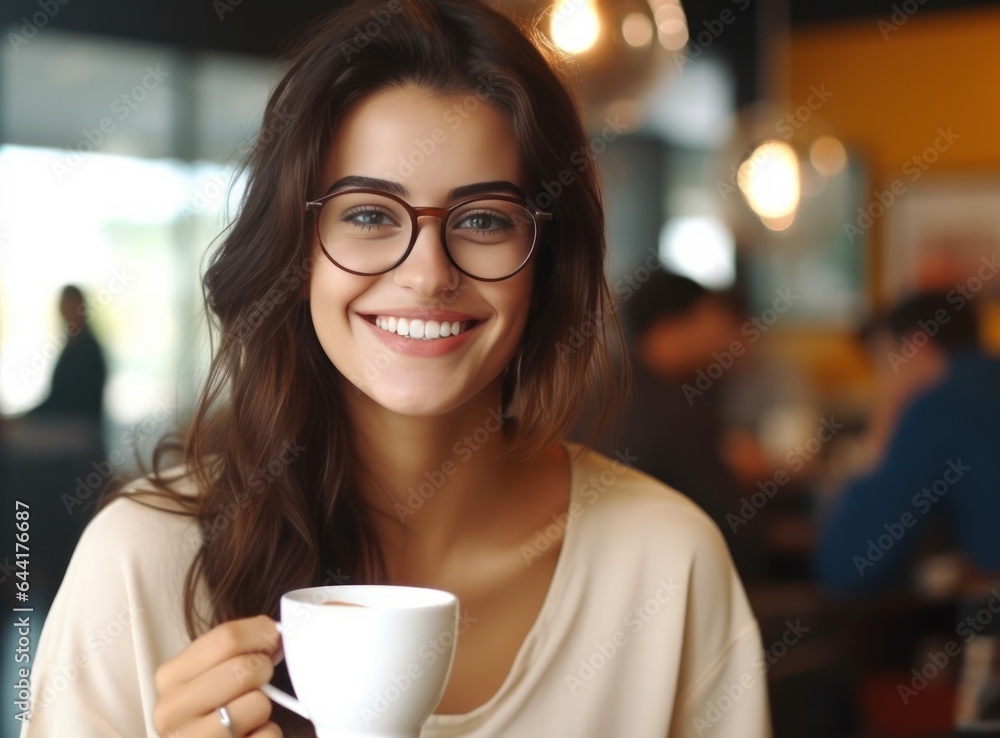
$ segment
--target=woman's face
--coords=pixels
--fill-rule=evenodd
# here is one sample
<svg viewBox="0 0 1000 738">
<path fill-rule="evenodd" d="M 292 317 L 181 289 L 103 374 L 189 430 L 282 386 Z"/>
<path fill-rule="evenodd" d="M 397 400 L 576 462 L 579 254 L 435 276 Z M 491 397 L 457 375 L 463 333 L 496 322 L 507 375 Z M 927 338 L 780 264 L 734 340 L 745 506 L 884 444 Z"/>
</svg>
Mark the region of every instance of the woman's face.
<svg viewBox="0 0 1000 738">
<path fill-rule="evenodd" d="M 313 235 L 314 265 L 309 285 L 310 312 L 321 346 L 342 375 L 378 404 L 401 414 L 429 416 L 443 414 L 466 402 L 499 377 L 519 345 L 531 305 L 532 262 L 508 280 L 484 283 L 463 275 L 450 262 L 441 241 L 441 220 L 434 217 L 421 217 L 415 244 L 403 264 L 379 276 L 358 276 L 342 270 L 327 259 Z M 473 95 L 437 96 L 423 88 L 408 86 L 376 92 L 353 106 L 340 123 L 316 188 L 318 197 L 348 177 L 367 179 L 347 181 L 346 185 L 391 189 L 412 206 L 446 207 L 468 197 L 469 187 L 480 185 L 490 194 L 515 194 L 529 192 L 520 149 L 503 115 Z M 406 319 L 405 333 L 422 333 L 411 322 L 424 321 L 423 334 L 446 333 L 458 322 L 461 333 L 438 338 L 401 336 L 400 319 Z"/>
</svg>

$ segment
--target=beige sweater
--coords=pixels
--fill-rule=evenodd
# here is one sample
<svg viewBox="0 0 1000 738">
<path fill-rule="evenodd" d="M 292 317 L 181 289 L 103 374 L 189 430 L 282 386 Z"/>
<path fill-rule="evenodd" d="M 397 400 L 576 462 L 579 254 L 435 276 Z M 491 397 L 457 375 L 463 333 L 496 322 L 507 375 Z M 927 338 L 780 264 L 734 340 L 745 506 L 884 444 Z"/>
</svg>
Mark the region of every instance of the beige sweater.
<svg viewBox="0 0 1000 738">
<path fill-rule="evenodd" d="M 658 482 L 595 453 L 583 453 L 572 461 L 572 493 L 563 546 L 548 594 L 501 688 L 487 703 L 465 715 L 433 715 L 420 738 L 661 738 L 670 737 L 763 738 L 770 735 L 765 672 L 759 630 L 719 531 L 691 501 Z M 190 519 L 119 499 L 95 517 L 83 535 L 43 629 L 32 671 L 33 712 L 20 738 L 136 738 L 156 736 L 151 717 L 156 700 L 154 669 L 189 644 L 181 608 L 183 579 L 201 540 Z M 536 551 L 561 534 L 558 521 L 522 551 L 527 566 Z M 198 609 L 205 613 L 203 591 Z"/>
</svg>

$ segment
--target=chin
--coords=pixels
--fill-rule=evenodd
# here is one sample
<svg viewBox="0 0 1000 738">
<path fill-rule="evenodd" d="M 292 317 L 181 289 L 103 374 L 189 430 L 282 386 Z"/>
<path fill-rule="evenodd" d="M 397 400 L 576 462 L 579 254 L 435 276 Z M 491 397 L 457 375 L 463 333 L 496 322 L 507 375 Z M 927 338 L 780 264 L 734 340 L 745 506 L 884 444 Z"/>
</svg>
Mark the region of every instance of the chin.
<svg viewBox="0 0 1000 738">
<path fill-rule="evenodd" d="M 443 415 L 459 407 L 462 403 L 462 398 L 451 395 L 445 396 L 423 388 L 403 388 L 395 385 L 394 387 L 371 387 L 361 388 L 362 392 L 373 402 L 385 410 L 401 415 L 416 417 L 434 417 Z"/>
</svg>

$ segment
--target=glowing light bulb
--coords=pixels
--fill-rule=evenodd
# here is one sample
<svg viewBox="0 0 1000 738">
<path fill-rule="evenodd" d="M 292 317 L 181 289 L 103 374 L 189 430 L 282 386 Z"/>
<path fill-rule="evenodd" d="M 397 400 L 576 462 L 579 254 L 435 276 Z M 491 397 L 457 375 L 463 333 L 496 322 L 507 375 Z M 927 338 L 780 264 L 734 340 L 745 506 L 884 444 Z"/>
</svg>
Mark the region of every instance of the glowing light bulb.
<svg viewBox="0 0 1000 738">
<path fill-rule="evenodd" d="M 771 139 L 763 142 L 740 165 L 737 171 L 737 183 L 749 205 L 772 230 L 782 230 L 790 225 L 801 196 L 801 188 L 798 158 L 793 148 L 785 142 Z"/>
<path fill-rule="evenodd" d="M 600 34 L 601 26 L 595 0 L 560 0 L 554 7 L 551 23 L 551 36 L 557 46 L 568 53 L 577 54 L 587 51 L 595 44 Z"/>
<path fill-rule="evenodd" d="M 793 212 L 779 218 L 773 218 L 762 216 L 761 219 L 766 227 L 773 231 L 783 231 L 790 227 L 794 221 L 795 215 L 794 210 Z"/>
<path fill-rule="evenodd" d="M 654 15 L 660 43 L 663 47 L 671 51 L 676 51 L 684 48 L 690 38 L 686 20 L 686 16 L 680 4 L 675 1 L 663 0 L 654 9 Z"/>
<path fill-rule="evenodd" d="M 832 136 L 822 136 L 814 141 L 810 148 L 810 160 L 817 171 L 825 176 L 832 177 L 843 171 L 847 163 L 847 156 L 845 148 L 839 140 Z"/>
<path fill-rule="evenodd" d="M 653 35 L 653 25 L 649 17 L 641 13 L 635 12 L 631 12 L 623 19 L 622 26 L 622 35 L 624 39 L 630 46 L 637 47 L 643 47 L 648 45 L 652 41 Z"/>
</svg>

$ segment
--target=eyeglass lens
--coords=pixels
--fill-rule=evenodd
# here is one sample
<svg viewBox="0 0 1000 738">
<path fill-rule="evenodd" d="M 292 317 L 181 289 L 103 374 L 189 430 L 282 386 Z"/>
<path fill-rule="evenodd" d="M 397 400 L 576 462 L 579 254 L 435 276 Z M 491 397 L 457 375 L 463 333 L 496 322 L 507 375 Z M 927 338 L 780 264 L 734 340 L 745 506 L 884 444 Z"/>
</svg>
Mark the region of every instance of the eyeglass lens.
<svg viewBox="0 0 1000 738">
<path fill-rule="evenodd" d="M 373 274 L 389 269 L 403 256 L 410 243 L 414 225 L 408 212 L 400 202 L 377 194 L 346 192 L 325 201 L 319 221 L 319 232 L 322 243 L 335 262 L 352 271 Z M 446 246 L 454 262 L 468 274 L 487 279 L 503 278 L 516 271 L 529 255 L 535 238 L 535 224 L 531 213 L 520 204 L 503 200 L 482 199 L 467 203 L 451 213 L 445 226 Z M 440 233 L 440 225 L 426 224 Z"/>
</svg>

